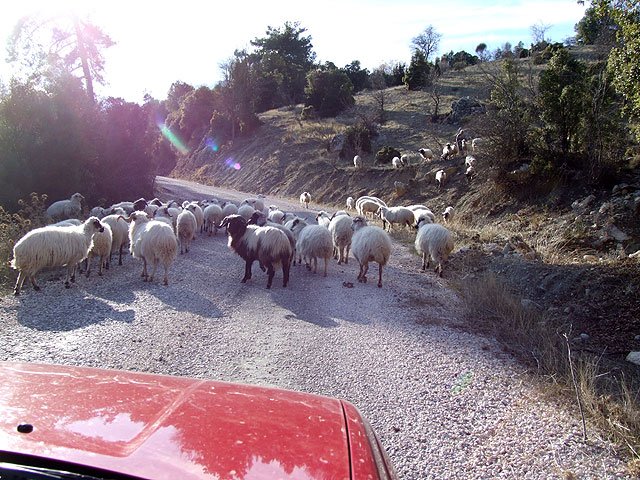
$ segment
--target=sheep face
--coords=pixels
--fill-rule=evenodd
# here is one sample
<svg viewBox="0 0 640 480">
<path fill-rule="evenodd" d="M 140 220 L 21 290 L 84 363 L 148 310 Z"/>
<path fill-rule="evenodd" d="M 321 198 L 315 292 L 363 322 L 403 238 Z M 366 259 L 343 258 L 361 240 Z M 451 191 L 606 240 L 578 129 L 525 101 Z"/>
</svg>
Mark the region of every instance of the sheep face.
<svg viewBox="0 0 640 480">
<path fill-rule="evenodd" d="M 241 237 L 245 233 L 247 226 L 247 222 L 242 216 L 238 215 L 229 215 L 223 219 L 221 223 L 217 228 L 227 228 L 227 230 L 232 237 Z"/>
<path fill-rule="evenodd" d="M 247 223 L 250 224 L 261 226 L 263 226 L 267 223 L 267 219 L 264 213 L 256 211 L 252 215 Z"/>
<path fill-rule="evenodd" d="M 365 218 L 361 216 L 357 216 L 353 218 L 352 223 L 352 229 L 354 232 L 361 228 L 365 226 L 367 226 L 367 222 Z"/>
</svg>

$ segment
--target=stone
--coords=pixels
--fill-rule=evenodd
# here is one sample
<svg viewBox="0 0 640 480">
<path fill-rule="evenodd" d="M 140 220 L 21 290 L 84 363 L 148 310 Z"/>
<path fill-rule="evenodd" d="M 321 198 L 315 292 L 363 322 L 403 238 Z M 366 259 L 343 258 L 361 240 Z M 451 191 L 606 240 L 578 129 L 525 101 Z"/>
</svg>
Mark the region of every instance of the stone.
<svg viewBox="0 0 640 480">
<path fill-rule="evenodd" d="M 582 259 L 588 262 L 598 262 L 599 260 L 599 258 L 595 255 L 589 254 L 585 254 Z"/>
<path fill-rule="evenodd" d="M 619 242 L 623 242 L 629 240 L 631 237 L 620 230 L 619 228 L 612 224 L 609 228 L 609 235 Z"/>
<path fill-rule="evenodd" d="M 626 359 L 627 361 L 635 364 L 640 366 L 640 351 L 632 351 L 627 355 Z"/>
<path fill-rule="evenodd" d="M 344 134 L 337 134 L 332 138 L 330 142 L 329 149 L 332 152 L 337 152 L 341 151 L 344 147 L 345 142 L 345 138 Z"/>
</svg>

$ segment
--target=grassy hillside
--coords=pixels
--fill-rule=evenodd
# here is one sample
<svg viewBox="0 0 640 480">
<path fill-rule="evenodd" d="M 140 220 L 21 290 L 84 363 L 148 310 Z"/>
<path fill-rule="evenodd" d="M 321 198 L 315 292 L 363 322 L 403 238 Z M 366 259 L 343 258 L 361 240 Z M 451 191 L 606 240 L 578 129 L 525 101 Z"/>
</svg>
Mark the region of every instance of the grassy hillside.
<svg viewBox="0 0 640 480">
<path fill-rule="evenodd" d="M 355 170 L 351 158 L 342 160 L 328 149 L 331 139 L 361 118 L 374 118 L 376 105 L 373 91 L 357 94 L 355 107 L 336 118 L 300 122 L 302 105 L 261 113 L 262 126 L 252 138 L 242 139 L 216 153 L 205 148 L 180 163 L 173 175 L 245 191 L 297 198 L 302 191 L 310 191 L 313 201 L 343 209 L 346 196 L 377 195 L 392 205 L 427 204 L 438 216 L 448 204 L 455 207 L 455 221 L 449 225 L 456 235 L 456 248 L 443 276 L 467 299 L 469 319 L 468 328 L 496 336 L 509 349 L 542 374 L 565 386 L 565 392 L 574 396 L 566 347 L 572 347 L 582 401 L 591 415 L 624 444 L 639 451 L 640 426 L 639 399 L 629 392 L 640 391 L 639 369 L 624 360 L 629 351 L 640 351 L 640 261 L 634 253 L 640 250 L 640 175 L 638 168 L 625 170 L 612 184 L 595 187 L 587 185 L 577 173 L 571 180 L 538 182 L 536 178 L 495 171 L 493 159 L 478 152 L 478 176 L 469 184 L 463 174 L 464 157 L 440 161 L 439 155 L 445 142 L 453 142 L 459 126 L 471 137 L 478 135 L 472 126 L 483 123 L 480 115 L 458 124 L 446 121 L 452 102 L 467 96 L 486 102 L 490 94 L 490 77 L 498 72 L 501 64 L 493 62 L 447 73 L 441 78 L 440 121 L 432 122 L 433 100 L 428 93 L 397 87 L 384 90 L 386 122 L 379 126 L 379 136 L 373 139 L 373 154 L 363 154 L 365 169 Z M 400 170 L 374 165 L 374 153 L 383 146 L 391 146 L 403 153 L 415 154 L 420 147 L 431 148 L 437 156 L 432 163 L 420 162 Z M 521 68 L 526 80 L 535 83 L 543 66 L 524 62 Z M 576 52 L 584 61 L 601 58 L 602 52 L 584 48 Z M 444 189 L 437 188 L 434 175 L 440 168 L 447 170 L 448 180 Z M 410 244 L 413 235 L 394 231 L 394 238 Z M 394 182 L 406 184 L 406 192 L 397 192 Z"/>
</svg>

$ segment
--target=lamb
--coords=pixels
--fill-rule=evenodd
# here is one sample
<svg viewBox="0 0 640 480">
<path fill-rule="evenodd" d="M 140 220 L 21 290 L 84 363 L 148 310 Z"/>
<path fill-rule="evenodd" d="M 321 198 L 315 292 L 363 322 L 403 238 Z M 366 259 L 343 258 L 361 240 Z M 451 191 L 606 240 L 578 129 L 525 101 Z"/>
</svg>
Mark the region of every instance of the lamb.
<svg viewBox="0 0 640 480">
<path fill-rule="evenodd" d="M 54 221 L 80 217 L 82 209 L 82 202 L 85 198 L 79 193 L 75 193 L 69 198 L 71 199 L 57 201 L 49 206 L 46 211 L 46 215 L 49 219 Z"/>
<path fill-rule="evenodd" d="M 338 257 L 338 263 L 339 265 L 343 263 L 348 264 L 348 258 L 353 234 L 352 225 L 352 218 L 349 216 L 341 215 L 339 216 L 334 216 L 329 225 L 328 229 L 331 234 L 334 248 L 334 258 Z"/>
<path fill-rule="evenodd" d="M 382 274 L 383 266 L 387 264 L 391 253 L 392 243 L 390 237 L 382 228 L 375 226 L 368 226 L 364 217 L 358 216 L 353 219 L 352 226 L 354 232 L 351 251 L 360 264 L 360 268 L 357 280 L 361 283 L 367 283 L 368 263 L 373 260 L 379 264 L 378 288 L 382 288 Z"/>
<path fill-rule="evenodd" d="M 403 167 L 404 166 L 401 159 L 398 157 L 393 157 L 392 162 L 392 167 L 395 169 L 399 169 Z"/>
<path fill-rule="evenodd" d="M 442 217 L 443 215 L 443 220 L 446 224 L 447 223 L 452 220 L 453 220 L 454 212 L 454 208 L 451 206 L 447 206 L 443 212 Z"/>
<path fill-rule="evenodd" d="M 443 264 L 447 259 L 454 247 L 453 237 L 450 231 L 442 225 L 434 223 L 422 223 L 418 225 L 418 231 L 415 241 L 415 248 L 418 254 L 422 255 L 422 271 L 425 271 L 431 260 L 436 264 L 436 271 L 441 277 L 443 270 Z"/>
<path fill-rule="evenodd" d="M 311 198 L 309 193 L 305 191 L 300 196 L 300 203 L 303 204 L 306 209 L 308 209 Z"/>
<path fill-rule="evenodd" d="M 112 233 L 112 245 L 109 257 L 109 265 L 111 262 L 111 257 L 114 252 L 118 251 L 119 255 L 118 264 L 122 266 L 122 257 L 123 249 L 127 246 L 129 239 L 128 237 L 129 225 L 122 215 L 113 214 L 105 217 L 100 221 L 105 225 L 109 225 Z"/>
<path fill-rule="evenodd" d="M 220 228 L 226 227 L 229 233 L 228 246 L 245 260 L 245 273 L 241 283 L 246 283 L 251 277 L 251 268 L 254 261 L 258 260 L 262 266 L 266 267 L 268 276 L 267 288 L 270 289 L 275 272 L 274 264 L 281 263 L 283 273 L 283 287 L 287 286 L 289 280 L 290 262 L 292 251 L 289 241 L 285 233 L 277 228 L 268 226 L 260 227 L 253 225 L 248 225 L 245 219 L 239 215 L 232 215 L 224 218 L 219 227 Z"/>
<path fill-rule="evenodd" d="M 36 274 L 44 268 L 67 266 L 67 275 L 65 281 L 65 287 L 70 288 L 70 282 L 75 282 L 75 271 L 78 263 L 87 257 L 93 234 L 104 230 L 104 226 L 97 217 L 91 217 L 79 226 L 72 225 L 66 226 L 48 226 L 35 229 L 29 232 L 16 243 L 13 249 L 13 258 L 11 262 L 11 267 L 19 271 L 14 290 L 14 295 L 19 295 L 25 279 L 28 277 L 35 291 L 41 290 L 35 279 Z"/>
<path fill-rule="evenodd" d="M 435 175 L 435 179 L 438 185 L 438 189 L 441 189 L 446 181 L 447 176 L 445 170 L 442 170 L 442 169 L 437 171 Z"/>
<path fill-rule="evenodd" d="M 103 266 L 109 267 L 109 260 L 112 248 L 113 237 L 111 227 L 102 221 L 103 227 L 103 231 L 94 233 L 86 260 L 86 277 L 89 278 L 91 271 L 91 266 L 93 257 L 99 257 L 99 266 L 98 275 L 103 276 Z"/>
<path fill-rule="evenodd" d="M 353 159 L 354 166 L 356 169 L 360 169 L 363 165 L 362 158 L 359 156 L 361 155 L 355 155 Z"/>
<path fill-rule="evenodd" d="M 427 161 L 432 160 L 434 155 L 432 150 L 427 148 L 421 148 L 417 151 L 422 157 L 425 161 Z"/>
<path fill-rule="evenodd" d="M 346 200 L 346 204 L 347 210 L 353 210 L 355 207 L 355 200 L 352 196 L 348 196 Z"/>
<path fill-rule="evenodd" d="M 189 209 L 185 209 L 178 215 L 176 225 L 176 232 L 180 245 L 180 254 L 188 253 L 192 241 L 197 230 L 197 221 L 195 216 Z"/>
<path fill-rule="evenodd" d="M 332 235 L 326 227 L 319 225 L 309 225 L 301 230 L 296 245 L 296 250 L 300 256 L 306 259 L 308 269 L 312 269 L 315 274 L 317 269 L 318 258 L 324 258 L 324 269 L 323 276 L 327 277 L 327 268 L 329 260 L 333 253 L 333 246 Z M 313 268 L 310 266 L 313 262 Z"/>
<path fill-rule="evenodd" d="M 219 205 L 213 203 L 206 206 L 203 211 L 205 230 L 211 237 L 212 231 L 215 236 L 217 233 L 217 225 L 221 222 L 224 217 L 223 210 Z M 237 213 L 237 207 L 236 210 Z"/>
<path fill-rule="evenodd" d="M 476 161 L 476 159 L 475 157 L 471 155 L 467 155 L 465 159 L 465 167 L 474 166 Z"/>
<path fill-rule="evenodd" d="M 403 224 L 407 226 L 413 225 L 415 220 L 413 211 L 405 207 L 400 206 L 387 208 L 387 207 L 380 206 L 377 211 L 378 214 L 382 220 L 384 230 L 388 223 L 388 230 L 390 230 L 392 224 Z"/>
<path fill-rule="evenodd" d="M 129 234 L 130 252 L 134 258 L 138 258 L 143 260 L 143 269 L 141 275 L 144 281 L 153 282 L 158 264 L 162 263 L 164 270 L 163 284 L 168 286 L 168 272 L 169 268 L 177 256 L 178 246 L 178 242 L 176 236 L 172 227 L 163 221 L 155 220 L 151 220 L 145 212 L 132 212 L 129 217 L 131 224 L 129 228 Z M 147 268 L 148 261 L 152 263 L 152 270 L 151 275 L 148 275 Z"/>
</svg>

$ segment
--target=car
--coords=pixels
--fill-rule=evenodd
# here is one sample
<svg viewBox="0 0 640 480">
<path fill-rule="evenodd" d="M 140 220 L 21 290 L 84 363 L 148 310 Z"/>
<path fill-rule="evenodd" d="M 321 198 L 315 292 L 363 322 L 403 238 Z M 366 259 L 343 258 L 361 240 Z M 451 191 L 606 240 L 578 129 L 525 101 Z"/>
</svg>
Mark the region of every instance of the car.
<svg viewBox="0 0 640 480">
<path fill-rule="evenodd" d="M 342 399 L 263 386 L 118 370 L 34 363 L 0 362 L 0 478 L 41 479 L 61 478 L 88 479 L 267 479 L 325 480 L 342 479 L 397 479 L 396 474 L 374 431 L 352 403 Z"/>
</svg>

